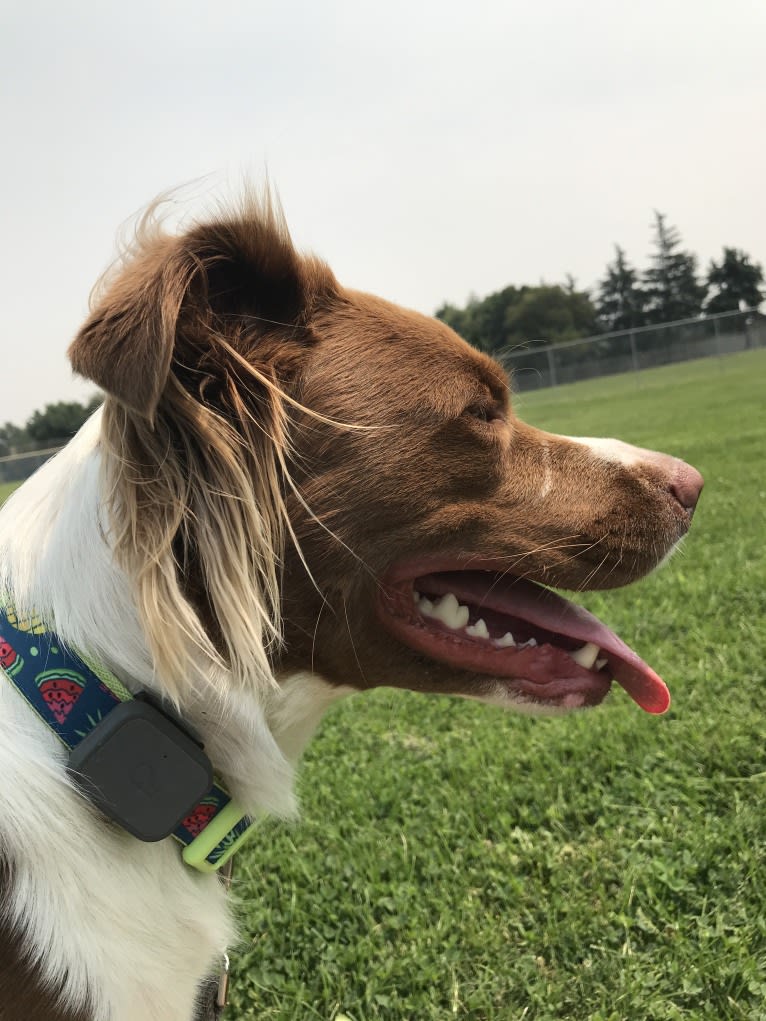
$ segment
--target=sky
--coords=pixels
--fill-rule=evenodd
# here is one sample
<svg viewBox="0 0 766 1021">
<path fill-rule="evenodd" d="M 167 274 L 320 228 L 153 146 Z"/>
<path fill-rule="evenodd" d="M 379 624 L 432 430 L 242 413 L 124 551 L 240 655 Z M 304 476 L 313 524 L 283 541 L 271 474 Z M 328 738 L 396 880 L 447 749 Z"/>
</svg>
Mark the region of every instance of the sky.
<svg viewBox="0 0 766 1021">
<path fill-rule="evenodd" d="M 512 283 L 562 282 L 570 273 L 583 289 L 597 283 L 618 242 L 640 269 L 648 262 L 654 209 L 664 212 L 705 268 L 725 245 L 742 248 L 759 262 L 766 262 L 766 6 L 763 0 L 644 0 L 642 4 L 576 0 L 422 0 L 282 0 L 279 4 L 254 0 L 6 1 L 0 5 L 0 271 L 3 324 L 0 340 L 6 386 L 0 420 L 20 423 L 49 401 L 86 399 L 95 388 L 71 374 L 65 350 L 86 313 L 89 290 L 113 258 L 119 230 L 160 192 L 185 184 L 177 199 L 192 214 L 237 191 L 243 180 L 272 182 L 281 196 L 295 242 L 327 259 L 341 282 L 431 314 L 445 300 L 459 305 Z"/>
</svg>

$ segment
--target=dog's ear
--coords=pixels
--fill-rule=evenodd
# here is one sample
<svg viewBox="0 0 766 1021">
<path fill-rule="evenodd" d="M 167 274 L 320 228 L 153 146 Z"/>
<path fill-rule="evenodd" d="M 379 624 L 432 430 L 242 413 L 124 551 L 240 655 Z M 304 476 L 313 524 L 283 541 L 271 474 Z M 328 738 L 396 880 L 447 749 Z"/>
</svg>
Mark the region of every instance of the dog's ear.
<svg viewBox="0 0 766 1021">
<path fill-rule="evenodd" d="M 304 323 L 314 290 L 329 281 L 329 271 L 315 260 L 303 258 L 295 251 L 280 211 L 269 201 L 248 204 L 239 214 L 194 228 L 181 237 L 171 237 L 158 231 L 145 216 L 136 244 L 120 267 L 107 276 L 89 317 L 68 349 L 73 368 L 136 414 L 152 421 L 169 376 L 177 347 L 186 332 L 198 335 L 202 329 L 218 336 L 241 334 L 242 322 L 292 326 Z M 180 360 L 186 366 L 187 359 L 183 353 Z"/>
<path fill-rule="evenodd" d="M 336 291 L 335 279 L 323 262 L 297 254 L 281 217 L 269 203 L 251 204 L 237 215 L 197 226 L 180 236 L 149 235 L 110 281 L 70 351 L 74 367 L 106 390 L 101 436 L 110 543 L 130 582 L 157 675 L 166 694 L 173 698 L 222 676 L 223 666 L 240 686 L 273 684 L 270 650 L 279 645 L 281 632 L 279 571 L 289 522 L 283 496 L 289 482 L 287 409 L 295 400 L 291 392 L 306 353 L 315 342 L 313 316 Z"/>
<path fill-rule="evenodd" d="M 184 256 L 172 239 L 164 239 L 143 258 L 124 269 L 95 308 L 70 346 L 69 357 L 75 371 L 93 381 L 102 389 L 139 414 L 151 419 L 168 375 L 173 351 L 177 320 L 188 283 L 189 269 Z"/>
</svg>

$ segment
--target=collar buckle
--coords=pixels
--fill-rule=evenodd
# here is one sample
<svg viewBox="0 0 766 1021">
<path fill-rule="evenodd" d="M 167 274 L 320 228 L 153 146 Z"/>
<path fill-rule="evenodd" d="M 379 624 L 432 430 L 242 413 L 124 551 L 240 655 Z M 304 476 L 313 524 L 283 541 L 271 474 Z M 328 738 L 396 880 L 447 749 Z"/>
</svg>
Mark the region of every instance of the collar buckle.
<svg viewBox="0 0 766 1021">
<path fill-rule="evenodd" d="M 182 857 L 186 864 L 202 872 L 214 872 L 224 865 L 245 842 L 254 830 L 254 819 L 242 811 L 235 801 L 230 800 L 217 813 L 194 839 L 183 848 Z"/>
</svg>

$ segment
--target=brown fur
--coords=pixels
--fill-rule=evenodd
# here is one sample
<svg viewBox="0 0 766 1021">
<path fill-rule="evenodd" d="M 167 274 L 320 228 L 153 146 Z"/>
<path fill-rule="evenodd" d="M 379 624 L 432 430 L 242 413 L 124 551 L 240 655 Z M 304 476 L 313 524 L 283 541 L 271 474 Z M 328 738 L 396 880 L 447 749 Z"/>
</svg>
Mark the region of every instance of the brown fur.
<svg viewBox="0 0 766 1021">
<path fill-rule="evenodd" d="M 667 469 L 650 464 L 630 468 L 593 458 L 587 449 L 529 427 L 513 415 L 505 373 L 496 362 L 471 348 L 441 322 L 339 286 L 324 263 L 296 254 L 280 215 L 269 201 L 173 238 L 144 227 L 144 240 L 103 294 L 70 351 L 74 367 L 108 391 L 104 424 L 111 513 L 117 552 L 130 575 L 159 673 L 173 692 L 177 677 L 199 677 L 221 661 L 233 669 L 236 683 L 268 684 L 272 670 L 317 669 L 330 681 L 366 687 L 379 683 L 470 693 L 476 680 L 423 659 L 383 635 L 373 612 L 374 594 L 389 564 L 406 556 L 447 551 L 502 560 L 510 571 L 544 583 L 572 588 L 622 586 L 647 572 L 688 526 L 689 516 L 671 496 Z M 170 605 L 180 624 L 177 644 L 153 632 Z M 551 478 L 550 494 L 542 501 L 539 484 L 543 460 Z"/>
<path fill-rule="evenodd" d="M 286 667 L 310 664 L 324 676 L 365 688 L 382 683 L 417 689 L 472 693 L 482 684 L 476 677 L 447 669 L 389 640 L 372 611 L 376 588 L 391 563 L 408 557 L 449 552 L 499 560 L 512 572 L 546 584 L 575 589 L 621 586 L 652 570 L 662 552 L 688 528 L 688 514 L 669 496 L 667 472 L 649 465 L 631 469 L 592 458 L 587 449 L 524 424 L 513 415 L 505 373 L 495 362 L 475 351 L 442 324 L 370 297 L 346 292 L 342 306 L 334 309 L 315 327 L 324 339 L 304 370 L 299 398 L 313 409 L 338 419 L 385 426 L 387 431 L 337 434 L 331 427 L 313 423 L 296 435 L 296 447 L 305 453 L 306 470 L 295 476 L 309 507 L 333 532 L 323 531 L 295 505 L 289 504 L 306 560 L 311 565 L 325 604 L 305 581 L 300 563 L 288 550 L 289 580 L 285 586 Z M 540 497 L 543 444 L 551 473 L 550 495 Z M 486 423 L 475 419 L 476 407 L 486 408 L 493 421 Z"/>
<path fill-rule="evenodd" d="M 7 923 L 6 894 L 13 881 L 13 874 L 10 864 L 0 857 L 0 1021 L 93 1021 L 89 1012 L 71 1012 L 60 1005 L 58 990 L 46 988 L 39 980 L 39 970 L 35 962 L 29 959 L 25 950 L 25 940 L 22 933 Z"/>
</svg>

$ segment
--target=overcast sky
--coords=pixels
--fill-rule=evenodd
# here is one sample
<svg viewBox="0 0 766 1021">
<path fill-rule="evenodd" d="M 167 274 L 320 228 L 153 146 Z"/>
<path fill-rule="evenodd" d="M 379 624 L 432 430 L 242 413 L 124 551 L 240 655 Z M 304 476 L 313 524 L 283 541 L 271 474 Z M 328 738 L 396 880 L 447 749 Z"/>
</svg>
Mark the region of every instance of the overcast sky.
<svg viewBox="0 0 766 1021">
<path fill-rule="evenodd" d="M 618 241 L 640 267 L 647 262 L 653 208 L 665 212 L 704 265 L 725 245 L 742 247 L 760 262 L 766 260 L 766 8 L 765 0 L 608 0 L 482 0 L 260 2 L 256 0 L 122 0 L 51 2 L 1 0 L 0 5 L 0 203 L 4 392 L 0 421 L 22 422 L 46 402 L 87 397 L 93 388 L 73 380 L 64 353 L 86 310 L 89 289 L 112 257 L 118 226 L 162 190 L 205 177 L 190 190 L 192 207 L 231 188 L 245 174 L 262 181 L 266 170 L 281 195 L 296 242 L 327 258 L 341 281 L 430 313 L 445 300 L 460 304 L 510 283 L 559 282 L 570 272 L 582 288 L 595 284 Z"/>
</svg>

